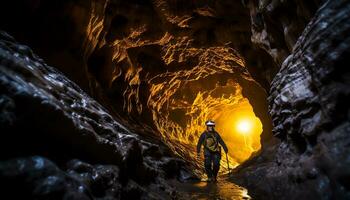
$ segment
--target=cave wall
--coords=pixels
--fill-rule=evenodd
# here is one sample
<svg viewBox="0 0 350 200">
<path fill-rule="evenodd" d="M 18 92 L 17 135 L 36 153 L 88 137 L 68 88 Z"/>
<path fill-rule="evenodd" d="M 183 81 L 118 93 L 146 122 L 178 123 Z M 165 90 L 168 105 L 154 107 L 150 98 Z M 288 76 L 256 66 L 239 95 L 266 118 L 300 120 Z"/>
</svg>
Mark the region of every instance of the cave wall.
<svg viewBox="0 0 350 200">
<path fill-rule="evenodd" d="M 194 70 L 202 68 L 209 68 L 211 79 L 220 79 L 224 82 L 231 77 L 243 87 L 243 96 L 248 98 L 253 107 L 256 114 L 264 124 L 264 132 L 261 137 L 263 146 L 271 137 L 271 120 L 267 113 L 266 93 L 263 89 L 268 90 L 272 77 L 276 72 L 276 65 L 269 55 L 251 43 L 251 32 L 249 10 L 239 1 L 167 1 L 163 0 L 151 1 L 69 1 L 33 1 L 29 0 L 24 2 L 8 1 L 3 2 L 1 22 L 2 28 L 18 39 L 28 44 L 51 65 L 55 66 L 111 111 L 118 120 L 130 129 L 140 134 L 153 135 L 159 131 L 154 124 L 153 117 L 154 107 L 148 105 L 151 87 L 159 81 L 155 77 L 164 75 L 163 82 L 170 81 L 172 75 L 165 74 L 169 72 L 184 71 L 191 71 L 199 77 L 206 77 L 205 73 L 199 73 Z M 210 80 L 201 78 L 196 85 L 203 85 Z M 232 74 L 223 78 L 221 74 L 228 71 Z M 14 10 L 19 10 L 18 14 L 14 14 Z M 171 100 L 161 100 L 167 103 Z"/>
<path fill-rule="evenodd" d="M 348 20 L 350 16 L 350 3 L 345 1 L 328 1 L 323 4 L 305 29 L 295 45 L 292 54 L 287 57 L 272 84 L 269 100 L 271 106 L 270 111 L 274 124 L 274 134 L 282 139 L 283 143 L 278 151 L 277 161 L 282 167 L 286 167 L 286 171 L 291 174 L 290 179 L 309 184 L 314 188 L 314 193 L 321 198 L 334 198 L 341 199 L 349 198 L 349 184 L 347 180 L 350 174 L 348 168 L 350 159 L 349 154 L 349 106 L 344 102 L 349 102 L 349 70 L 346 69 L 349 57 L 350 35 L 349 36 L 350 25 Z"/>
<path fill-rule="evenodd" d="M 47 167 L 41 171 L 52 170 L 61 179 L 71 179 L 62 175 L 62 171 L 69 172 L 72 168 L 70 159 L 78 158 L 78 165 L 84 165 L 90 172 L 103 173 L 110 170 L 116 176 L 123 175 L 127 176 L 127 184 L 131 183 L 131 187 L 122 185 L 122 194 L 110 194 L 111 185 L 118 187 L 123 178 L 112 180 L 113 184 L 100 189 L 108 195 L 132 194 L 134 190 L 139 194 L 144 190 L 143 179 L 149 184 L 166 176 L 178 176 L 180 172 L 191 179 L 191 174 L 184 172 L 181 166 L 185 164 L 173 158 L 172 152 L 163 153 L 167 150 L 159 140 L 159 132 L 154 124 L 153 116 L 159 107 L 166 113 L 170 100 L 169 95 L 154 105 L 148 106 L 151 86 L 161 83 L 171 83 L 175 78 L 183 84 L 176 84 L 155 93 L 153 101 L 175 86 L 174 92 L 182 88 L 187 79 L 193 80 L 192 89 L 197 92 L 224 87 L 233 81 L 243 87 L 243 96 L 248 98 L 258 116 L 264 125 L 263 146 L 271 137 L 271 121 L 267 113 L 266 89 L 270 81 L 260 74 L 259 69 L 251 72 L 253 64 L 244 59 L 244 55 L 258 55 L 265 58 L 259 65 L 272 62 L 267 55 L 251 51 L 245 41 L 250 41 L 248 12 L 241 3 L 229 2 L 194 1 L 190 2 L 176 1 L 71 1 L 29 1 L 3 1 L 0 10 L 0 19 L 1 29 L 12 35 L 19 41 L 29 46 L 49 64 L 79 85 L 83 90 L 78 89 L 73 93 L 84 93 L 83 97 L 77 95 L 65 94 L 73 86 L 63 81 L 67 86 L 62 89 L 55 86 L 46 88 L 45 84 L 53 85 L 45 82 L 33 86 L 34 89 L 44 90 L 51 97 L 47 101 L 64 101 L 63 111 L 52 110 L 54 117 L 63 118 L 63 124 L 56 118 L 52 119 L 52 124 L 39 126 L 46 119 L 50 119 L 51 111 L 56 105 L 41 108 L 41 104 L 46 100 L 34 98 L 39 104 L 29 109 L 24 106 L 25 101 L 18 100 L 14 106 L 33 114 L 26 117 L 20 121 L 7 122 L 1 125 L 10 126 L 6 140 L 15 141 L 16 133 L 37 132 L 14 144 L 10 154 L 3 155 L 3 159 L 15 158 L 10 161 L 1 163 L 3 172 L 10 168 L 16 168 L 18 162 L 25 163 L 25 171 L 18 170 L 18 174 L 1 174 L 5 181 L 17 176 L 31 176 L 33 162 L 43 162 Z M 94 115 L 101 109 L 97 102 L 92 103 L 92 108 L 83 101 L 89 94 L 111 112 L 113 118 L 107 122 Z M 30 73 L 22 75 L 22 69 L 27 72 L 29 65 L 20 67 L 16 72 L 30 83 L 47 76 L 45 72 L 32 78 Z M 120 131 L 119 126 L 125 126 L 125 141 L 118 142 L 116 136 Z M 17 42 L 4 36 L 4 50 L 8 45 L 16 47 Z M 72 181 L 73 185 L 94 182 L 89 175 L 88 179 Z M 23 95 L 31 102 L 36 93 L 30 93 Z M 164 162 L 146 158 L 154 155 L 158 159 L 164 158 Z M 105 166 L 99 171 L 100 165 L 114 164 L 117 168 Z M 252 75 L 261 78 L 261 84 L 253 80 Z M 151 138 L 152 143 L 144 144 L 144 137 Z M 27 51 L 22 53 L 24 57 L 33 53 L 26 47 Z M 88 184 L 86 190 L 94 193 L 95 189 Z M 6 70 L 12 66 L 5 63 L 5 73 L 13 73 Z M 69 109 L 79 103 L 78 111 Z M 85 125 L 89 131 L 81 130 L 81 123 Z M 19 50 L 15 48 L 9 51 L 14 54 Z M 45 175 L 39 174 L 41 180 L 46 180 Z M 58 150 L 63 146 L 68 147 L 63 151 Z M 143 138 L 130 139 L 137 135 Z M 80 103 L 75 102 L 74 98 L 80 99 Z M 142 154 L 149 151 L 153 155 Z M 82 116 L 88 117 L 80 122 Z M 148 162 L 153 162 L 152 166 L 148 166 Z M 148 175 L 139 175 L 137 171 Z M 131 159 L 136 154 L 137 160 Z M 38 154 L 41 157 L 30 157 Z M 80 140 L 78 144 L 71 143 Z M 7 112 L 12 116 L 12 111 Z"/>
<path fill-rule="evenodd" d="M 349 126 L 349 108 L 347 104 L 349 96 L 349 72 L 346 68 L 349 61 L 349 23 L 350 5 L 348 1 L 325 1 L 320 7 L 305 28 L 293 46 L 291 54 L 285 57 L 280 69 L 272 81 L 269 98 L 269 109 L 273 122 L 273 134 L 281 140 L 275 152 L 274 157 L 267 162 L 262 163 L 258 161 L 237 173 L 234 179 L 251 189 L 250 191 L 263 199 L 349 199 L 349 193 Z M 262 181 L 251 181 L 259 179 Z"/>
<path fill-rule="evenodd" d="M 176 191 L 164 181 L 173 178 L 194 178 L 187 169 L 184 162 L 175 157 L 173 153 L 159 140 L 144 138 L 129 130 L 109 114 L 109 111 L 93 99 L 78 86 L 55 68 L 48 65 L 27 46 L 19 43 L 9 35 L 4 32 L 0 32 L 0 112 L 1 139 L 0 144 L 0 176 L 1 194 L 4 198 L 23 199 L 96 199 L 100 198 L 117 199 L 159 199 L 160 195 L 166 198 L 176 195 Z"/>
<path fill-rule="evenodd" d="M 271 149 L 262 155 L 266 160 L 255 160 L 252 165 L 237 171 L 237 181 L 246 186 L 255 194 L 261 194 L 260 198 L 273 199 L 303 198 L 318 199 L 348 198 L 349 178 L 348 166 L 349 162 L 348 141 L 348 82 L 347 57 L 349 53 L 348 34 L 349 3 L 345 1 L 254 0 L 244 1 L 167 1 L 163 0 L 145 1 L 32 1 L 27 0 L 20 4 L 16 1 L 3 1 L 1 9 L 1 28 L 32 47 L 50 64 L 58 68 L 111 111 L 125 125 L 142 132 L 154 132 L 155 127 L 150 126 L 151 112 L 146 105 L 148 94 L 137 93 L 147 89 L 147 80 L 154 75 L 172 71 L 194 69 L 203 49 L 215 48 L 222 49 L 232 49 L 239 61 L 231 65 L 235 70 L 233 77 L 243 86 L 243 93 L 249 100 L 265 127 L 262 141 L 265 147 Z M 273 122 L 273 133 L 281 143 L 272 138 L 270 117 L 266 114 L 268 105 Z M 270 101 L 266 101 L 266 93 L 263 88 L 267 90 Z M 239 70 L 241 60 L 245 67 Z M 271 141 L 275 144 L 266 146 Z"/>
<path fill-rule="evenodd" d="M 292 51 L 297 40 L 319 6 L 321 1 L 316 0 L 314 1 L 307 1 L 289 0 L 285 1 L 277 0 L 268 1 L 264 0 L 251 0 L 245 2 L 246 6 L 249 8 L 251 24 L 251 40 L 253 44 L 264 50 L 272 57 L 278 68 Z"/>
</svg>

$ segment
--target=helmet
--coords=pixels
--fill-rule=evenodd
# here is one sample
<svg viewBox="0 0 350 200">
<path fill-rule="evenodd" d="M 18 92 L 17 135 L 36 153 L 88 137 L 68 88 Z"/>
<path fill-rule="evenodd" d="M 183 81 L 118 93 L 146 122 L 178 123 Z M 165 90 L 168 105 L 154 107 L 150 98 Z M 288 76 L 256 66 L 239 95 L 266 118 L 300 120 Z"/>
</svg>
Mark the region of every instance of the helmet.
<svg viewBox="0 0 350 200">
<path fill-rule="evenodd" d="M 215 126 L 215 122 L 211 120 L 209 120 L 204 123 L 208 126 Z"/>
</svg>

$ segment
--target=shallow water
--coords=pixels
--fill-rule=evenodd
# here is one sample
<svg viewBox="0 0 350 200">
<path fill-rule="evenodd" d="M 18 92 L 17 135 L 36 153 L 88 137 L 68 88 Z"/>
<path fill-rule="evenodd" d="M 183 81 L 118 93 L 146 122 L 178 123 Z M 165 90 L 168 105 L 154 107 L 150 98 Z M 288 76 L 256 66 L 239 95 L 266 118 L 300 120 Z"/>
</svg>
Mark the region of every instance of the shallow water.
<svg viewBox="0 0 350 200">
<path fill-rule="evenodd" d="M 219 181 L 215 183 L 211 183 L 204 181 L 197 182 L 191 183 L 175 183 L 174 187 L 176 187 L 178 192 L 185 198 L 189 199 L 206 200 L 246 200 L 252 198 L 248 194 L 247 188 L 246 189 L 226 180 L 227 179 L 223 178 L 218 180 Z"/>
</svg>

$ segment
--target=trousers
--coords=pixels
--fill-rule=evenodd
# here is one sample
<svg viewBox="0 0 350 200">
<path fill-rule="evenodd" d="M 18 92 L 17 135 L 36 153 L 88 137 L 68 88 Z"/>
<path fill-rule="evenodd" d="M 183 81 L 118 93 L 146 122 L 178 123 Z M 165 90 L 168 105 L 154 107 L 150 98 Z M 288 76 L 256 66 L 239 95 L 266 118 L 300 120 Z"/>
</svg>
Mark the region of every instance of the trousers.
<svg viewBox="0 0 350 200">
<path fill-rule="evenodd" d="M 205 170 L 208 177 L 208 178 L 212 178 L 214 177 L 216 178 L 220 167 L 221 153 L 219 152 L 212 152 L 210 153 L 206 153 L 204 156 L 204 160 Z"/>
</svg>

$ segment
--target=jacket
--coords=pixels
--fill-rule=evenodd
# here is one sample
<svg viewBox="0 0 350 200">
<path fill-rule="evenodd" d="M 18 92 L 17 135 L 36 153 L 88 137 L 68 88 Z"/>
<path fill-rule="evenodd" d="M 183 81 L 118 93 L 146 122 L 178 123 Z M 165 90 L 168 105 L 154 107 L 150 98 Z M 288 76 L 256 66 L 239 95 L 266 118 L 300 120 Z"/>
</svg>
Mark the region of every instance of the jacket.
<svg viewBox="0 0 350 200">
<path fill-rule="evenodd" d="M 200 136 L 197 144 L 197 153 L 200 153 L 201 147 L 203 144 L 206 137 L 206 135 L 208 131 L 204 131 Z M 214 130 L 214 135 L 219 144 L 221 145 L 226 153 L 228 152 L 228 149 L 226 145 L 219 134 L 219 133 Z M 204 149 L 204 153 L 205 155 L 209 155 L 211 153 L 210 150 L 205 147 Z"/>
</svg>

